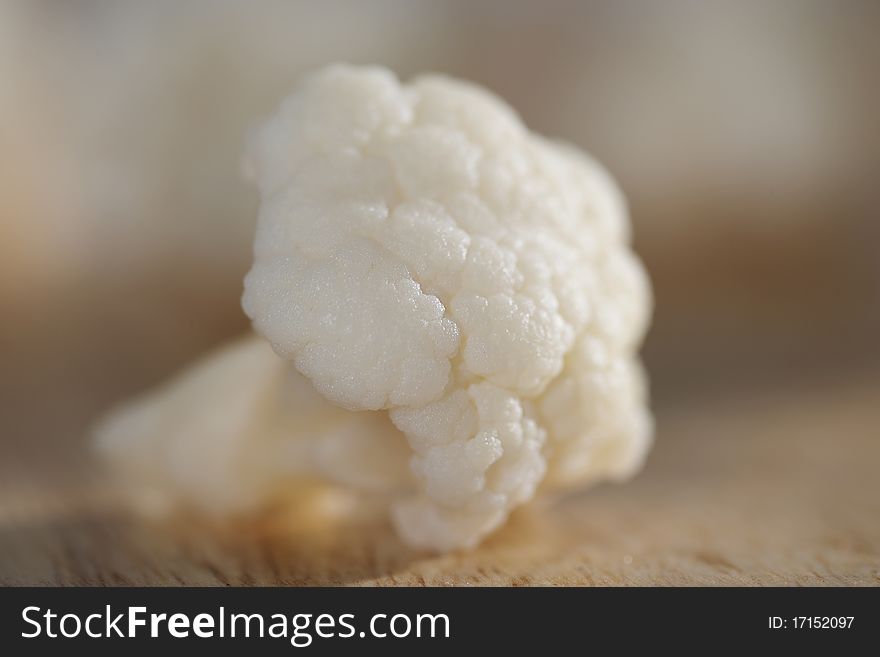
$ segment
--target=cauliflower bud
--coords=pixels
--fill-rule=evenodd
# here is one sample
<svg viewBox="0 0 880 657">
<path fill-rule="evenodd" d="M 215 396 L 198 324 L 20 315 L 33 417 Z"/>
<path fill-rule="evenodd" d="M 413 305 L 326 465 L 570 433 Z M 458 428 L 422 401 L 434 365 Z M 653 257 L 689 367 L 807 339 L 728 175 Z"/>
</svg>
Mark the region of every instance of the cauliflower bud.
<svg viewBox="0 0 880 657">
<path fill-rule="evenodd" d="M 531 133 L 505 103 L 475 86 L 440 76 L 424 76 L 404 86 L 386 69 L 333 66 L 309 76 L 252 138 L 245 167 L 262 195 L 252 267 L 245 280 L 243 306 L 255 329 L 329 401 L 350 410 L 386 410 L 409 444 L 417 491 L 394 504 L 393 518 L 398 531 L 409 544 L 443 550 L 473 546 L 505 520 L 511 510 L 531 498 L 542 481 L 556 486 L 630 475 L 640 465 L 652 436 L 643 375 L 636 353 L 650 317 L 650 293 L 646 275 L 629 246 L 629 227 L 623 198 L 606 172 L 582 152 Z"/>
</svg>

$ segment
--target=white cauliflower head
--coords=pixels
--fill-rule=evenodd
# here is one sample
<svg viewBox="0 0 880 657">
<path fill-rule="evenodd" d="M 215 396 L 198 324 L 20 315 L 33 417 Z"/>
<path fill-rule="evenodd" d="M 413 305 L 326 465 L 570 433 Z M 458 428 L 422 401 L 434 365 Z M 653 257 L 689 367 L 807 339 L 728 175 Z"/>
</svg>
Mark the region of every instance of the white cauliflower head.
<svg viewBox="0 0 880 657">
<path fill-rule="evenodd" d="M 397 504 L 393 515 L 399 532 L 411 544 L 441 549 L 471 546 L 502 523 L 512 508 L 529 499 L 543 480 L 559 484 L 626 476 L 639 466 L 650 440 L 651 424 L 637 351 L 649 320 L 650 296 L 646 275 L 629 247 L 629 228 L 623 199 L 607 173 L 582 152 L 531 133 L 505 103 L 475 86 L 438 76 L 425 76 L 405 86 L 384 69 L 333 66 L 310 76 L 254 135 L 246 165 L 262 196 L 252 268 L 246 278 L 243 305 L 256 330 L 330 401 L 351 410 L 386 410 L 409 442 L 418 491 Z"/>
</svg>

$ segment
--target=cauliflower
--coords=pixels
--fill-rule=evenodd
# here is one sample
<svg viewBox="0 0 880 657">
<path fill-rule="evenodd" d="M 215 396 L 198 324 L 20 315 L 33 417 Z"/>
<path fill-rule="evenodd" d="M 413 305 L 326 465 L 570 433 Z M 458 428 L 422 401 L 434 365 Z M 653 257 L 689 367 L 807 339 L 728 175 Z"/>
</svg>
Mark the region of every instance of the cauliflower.
<svg viewBox="0 0 880 657">
<path fill-rule="evenodd" d="M 649 319 L 650 297 L 646 275 L 630 249 L 624 200 L 605 171 L 580 151 L 530 133 L 505 103 L 472 85 L 436 76 L 421 77 L 405 87 L 383 69 L 334 66 L 311 76 L 253 136 L 245 167 L 262 195 L 251 271 L 246 275 L 243 305 L 257 333 L 219 351 L 156 392 L 110 415 L 97 431 L 100 450 L 144 497 L 166 507 L 178 500 L 217 514 L 249 512 L 280 496 L 297 481 L 319 478 L 359 492 L 377 492 L 391 498 L 393 523 L 404 540 L 413 546 L 444 550 L 471 547 L 503 523 L 512 509 L 532 498 L 539 486 L 556 488 L 627 477 L 641 465 L 653 432 L 644 378 L 636 353 Z"/>
<path fill-rule="evenodd" d="M 649 319 L 650 297 L 646 274 L 631 250 L 624 199 L 606 172 L 579 150 L 530 133 L 509 106 L 477 87 L 440 76 L 426 76 L 404 86 L 386 69 L 333 66 L 310 76 L 254 135 L 245 167 L 262 195 L 252 267 L 246 278 L 243 305 L 256 330 L 329 401 L 351 411 L 385 411 L 409 444 L 416 490 L 394 504 L 393 518 L 399 533 L 412 545 L 442 550 L 473 546 L 503 522 L 513 508 L 532 498 L 541 482 L 562 485 L 627 476 L 639 467 L 652 435 L 644 379 L 636 353 Z"/>
</svg>

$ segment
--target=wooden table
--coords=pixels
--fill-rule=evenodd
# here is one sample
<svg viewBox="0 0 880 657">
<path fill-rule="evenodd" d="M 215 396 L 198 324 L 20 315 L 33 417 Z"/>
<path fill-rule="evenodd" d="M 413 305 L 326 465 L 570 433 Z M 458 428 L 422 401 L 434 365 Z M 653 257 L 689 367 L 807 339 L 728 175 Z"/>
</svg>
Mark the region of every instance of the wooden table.
<svg viewBox="0 0 880 657">
<path fill-rule="evenodd" d="M 156 522 L 137 518 L 106 493 L 99 481 L 73 458 L 66 476 L 27 474 L 7 458 L 0 471 L 0 584 L 212 585 L 296 585 L 311 584 L 408 585 L 879 585 L 880 573 L 880 376 L 863 377 L 779 391 L 765 390 L 741 396 L 699 400 L 658 409 L 658 441 L 644 472 L 629 484 L 603 486 L 518 512 L 507 526 L 474 552 L 437 556 L 401 547 L 384 518 L 329 522 L 315 517 L 290 522 L 282 515 L 232 527 L 211 527 L 196 519 Z"/>
</svg>

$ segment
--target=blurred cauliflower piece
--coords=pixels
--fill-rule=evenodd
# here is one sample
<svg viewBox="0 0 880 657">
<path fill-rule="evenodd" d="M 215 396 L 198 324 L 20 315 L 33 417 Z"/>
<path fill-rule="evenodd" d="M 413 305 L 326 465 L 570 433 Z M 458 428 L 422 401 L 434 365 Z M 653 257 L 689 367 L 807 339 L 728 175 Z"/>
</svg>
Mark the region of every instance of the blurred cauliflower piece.
<svg viewBox="0 0 880 657">
<path fill-rule="evenodd" d="M 157 390 L 131 402 L 106 417 L 97 428 L 97 448 L 144 509 L 161 514 L 179 503 L 216 516 L 253 512 L 302 481 L 318 478 L 354 489 L 392 494 L 409 483 L 406 440 L 381 413 L 352 413 L 336 407 L 317 394 L 311 385 L 275 354 L 263 339 L 250 335 L 218 350 Z"/>
<path fill-rule="evenodd" d="M 530 133 L 509 106 L 480 88 L 443 77 L 426 75 L 404 86 L 386 69 L 333 66 L 309 76 L 253 136 L 245 167 L 262 194 L 252 268 L 246 278 L 243 305 L 256 330 L 330 402 L 353 411 L 385 411 L 410 444 L 417 492 L 396 502 L 393 515 L 397 529 L 409 544 L 442 550 L 473 546 L 503 522 L 513 508 L 532 498 L 539 484 L 567 485 L 628 476 L 640 466 L 650 441 L 652 424 L 646 405 L 645 381 L 636 354 L 650 317 L 650 291 L 646 275 L 630 248 L 625 202 L 608 174 L 582 152 Z"/>
</svg>

